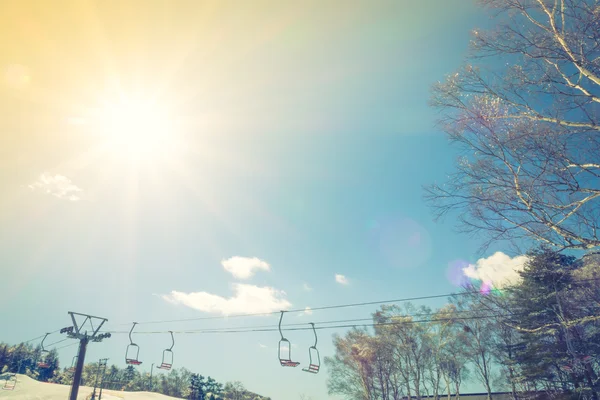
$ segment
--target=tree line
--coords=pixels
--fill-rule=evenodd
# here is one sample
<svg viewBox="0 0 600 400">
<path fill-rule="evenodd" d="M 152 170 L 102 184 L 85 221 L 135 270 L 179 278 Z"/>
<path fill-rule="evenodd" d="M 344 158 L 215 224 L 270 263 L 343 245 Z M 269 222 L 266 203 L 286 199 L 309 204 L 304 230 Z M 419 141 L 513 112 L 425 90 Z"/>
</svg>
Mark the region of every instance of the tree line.
<svg viewBox="0 0 600 400">
<path fill-rule="evenodd" d="M 458 399 L 465 382 L 476 382 L 486 390 L 488 399 L 493 399 L 493 392 L 506 391 L 515 399 L 538 394 L 598 400 L 600 389 L 600 284 L 600 256 L 592 255 L 577 259 L 542 247 L 531 252 L 516 284 L 502 290 L 491 289 L 485 284 L 471 284 L 449 299 L 448 304 L 436 310 L 426 307 L 385 305 L 373 313 L 373 329 L 355 328 L 342 336 L 334 336 L 335 355 L 324 359 L 329 372 L 328 391 L 352 400 L 399 400 L 406 396 L 418 399 L 425 397 Z"/>
<path fill-rule="evenodd" d="M 195 400 L 271 400 L 267 397 L 263 397 L 247 390 L 241 382 L 237 381 L 223 384 L 210 377 L 194 373 L 185 368 L 175 368 L 166 373 L 155 374 L 151 377 L 149 372 L 142 372 L 130 365 L 124 368 L 113 365 L 108 367 L 99 381 L 104 389 L 126 391 L 150 391 L 174 397 Z M 43 356 L 47 367 L 43 368 L 37 365 L 42 358 L 41 347 L 23 343 L 16 345 L 11 345 L 0 343 L 0 370 L 2 374 L 13 373 L 25 374 L 30 377 L 39 381 L 70 385 L 73 379 L 73 372 L 71 365 L 61 368 L 57 351 L 53 349 Z M 82 371 L 81 384 L 85 386 L 94 386 L 99 372 L 99 363 L 86 363 Z"/>
</svg>

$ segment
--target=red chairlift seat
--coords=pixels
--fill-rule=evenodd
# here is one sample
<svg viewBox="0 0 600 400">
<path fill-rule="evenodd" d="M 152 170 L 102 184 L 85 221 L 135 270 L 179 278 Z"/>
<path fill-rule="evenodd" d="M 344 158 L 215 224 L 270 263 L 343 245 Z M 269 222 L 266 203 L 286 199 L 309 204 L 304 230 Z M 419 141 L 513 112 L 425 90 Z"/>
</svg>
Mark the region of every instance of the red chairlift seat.
<svg viewBox="0 0 600 400">
<path fill-rule="evenodd" d="M 172 368 L 172 364 L 164 363 L 163 363 L 159 366 L 157 366 L 158 369 L 169 370 Z"/>
<path fill-rule="evenodd" d="M 319 372 L 320 366 L 315 364 L 310 364 L 308 368 L 304 368 L 303 371 L 316 374 Z"/>
<path fill-rule="evenodd" d="M 287 359 L 280 359 L 280 362 L 281 366 L 288 367 L 296 367 L 300 364 L 299 362 L 295 362 Z"/>
<path fill-rule="evenodd" d="M 126 359 L 126 364 L 135 365 L 141 365 L 142 363 L 142 362 L 136 359 Z"/>
<path fill-rule="evenodd" d="M 41 361 L 37 363 L 37 366 L 40 368 L 48 368 L 50 367 L 49 363 L 48 363 L 44 361 Z"/>
</svg>

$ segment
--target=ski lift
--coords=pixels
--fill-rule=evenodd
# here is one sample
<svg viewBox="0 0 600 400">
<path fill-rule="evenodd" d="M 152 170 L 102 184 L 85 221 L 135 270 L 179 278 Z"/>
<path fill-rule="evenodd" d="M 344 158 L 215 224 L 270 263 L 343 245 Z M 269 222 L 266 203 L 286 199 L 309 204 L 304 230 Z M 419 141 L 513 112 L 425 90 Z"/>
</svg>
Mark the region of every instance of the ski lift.
<svg viewBox="0 0 600 400">
<path fill-rule="evenodd" d="M 314 323 L 311 322 L 310 324 L 312 327 L 315 338 L 315 342 L 314 345 L 309 347 L 309 364 L 308 368 L 303 368 L 303 371 L 315 374 L 319 373 L 320 365 L 320 356 L 319 352 L 317 348 L 317 344 L 318 340 Z M 315 362 L 313 362 L 313 354 L 315 357 Z"/>
<path fill-rule="evenodd" d="M 9 374 L 6 378 L 5 382 L 2 388 L 4 390 L 14 390 L 16 386 L 17 382 L 17 377 L 16 373 L 12 373 L 14 374 Z"/>
<path fill-rule="evenodd" d="M 172 369 L 171 368 L 173 363 L 173 354 L 172 349 L 174 346 L 174 342 L 173 331 L 168 331 L 171 335 L 172 340 L 172 344 L 170 348 L 164 350 L 163 352 L 161 365 L 156 367 L 159 369 L 168 370 Z"/>
<path fill-rule="evenodd" d="M 76 369 L 77 359 L 78 361 L 78 355 L 75 355 L 72 360 L 72 362 L 71 366 L 66 370 L 70 373 L 74 373 Z"/>
<path fill-rule="evenodd" d="M 134 329 L 138 322 L 133 322 L 133 325 L 129 333 L 130 344 L 127 346 L 126 353 L 126 364 L 135 365 L 139 365 L 143 363 L 139 359 L 139 346 L 132 341 L 131 335 Z"/>
<path fill-rule="evenodd" d="M 44 348 L 44 342 L 49 333 L 46 333 L 41 343 L 41 351 L 40 355 L 41 361 L 37 362 L 37 366 L 40 368 L 49 368 L 50 366 L 47 359 L 49 354 L 49 351 Z"/>
<path fill-rule="evenodd" d="M 279 341 L 278 350 L 278 355 L 281 366 L 286 367 L 296 367 L 301 363 L 297 362 L 291 361 L 291 343 L 284 337 L 282 333 L 281 326 L 282 321 L 285 311 L 281 311 L 281 314 L 279 324 L 279 332 L 281 336 L 281 340 Z M 282 347 L 284 347 L 287 346 L 287 357 L 282 357 Z"/>
</svg>

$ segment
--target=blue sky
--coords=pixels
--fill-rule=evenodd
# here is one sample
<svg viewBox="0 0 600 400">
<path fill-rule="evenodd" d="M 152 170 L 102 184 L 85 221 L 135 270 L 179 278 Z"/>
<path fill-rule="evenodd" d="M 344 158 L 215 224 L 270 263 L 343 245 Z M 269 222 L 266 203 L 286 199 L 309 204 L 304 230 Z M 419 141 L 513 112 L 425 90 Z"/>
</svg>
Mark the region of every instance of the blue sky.
<svg viewBox="0 0 600 400">
<path fill-rule="evenodd" d="M 332 1 L 291 2 L 143 2 L 61 3 L 62 7 L 21 2 L 3 3 L 0 10 L 12 20 L 1 27 L 3 51 L 0 58 L 5 77 L 0 94 L 2 136 L 0 140 L 0 257 L 3 272 L 0 287 L 3 327 L 1 340 L 14 343 L 69 325 L 68 310 L 108 317 L 110 330 L 127 330 L 132 321 L 166 320 L 221 315 L 219 311 L 203 312 L 164 298 L 175 290 L 184 296 L 199 292 L 231 299 L 236 284 L 269 289 L 276 298 L 298 308 L 445 293 L 455 290 L 447 276 L 448 264 L 456 260 L 477 261 L 478 241 L 454 232 L 452 218 L 436 225 L 422 199 L 422 186 L 446 178 L 457 155 L 435 124 L 436 112 L 427 106 L 430 86 L 458 67 L 467 51 L 470 29 L 488 24 L 487 16 L 470 1 Z M 240 380 L 252 391 L 278 399 L 297 398 L 298 392 L 326 399 L 326 370 L 316 376 L 279 367 L 276 357 L 277 333 L 253 333 L 234 335 L 176 335 L 175 364 L 223 381 Z M 84 112 L 98 103 L 115 102 L 119 96 L 153 99 L 168 108 L 171 119 L 177 121 L 177 151 L 147 147 L 144 137 L 107 146 Z M 139 330 L 177 330 L 274 324 L 276 316 L 139 326 Z M 369 317 L 373 306 L 286 316 L 290 323 Z M 127 336 L 115 335 L 109 341 L 89 346 L 88 361 L 106 357 L 122 367 Z M 160 352 L 170 343 L 167 335 L 138 335 L 144 371 L 160 360 Z M 255 257 L 269 265 L 246 279 L 237 278 L 221 264 L 232 257 Z M 294 353 L 304 363 L 311 332 L 289 333 Z M 332 355 L 331 331 L 320 332 L 321 357 Z M 242 302 L 226 303 L 229 311 L 244 312 Z M 60 351 L 65 363 L 74 355 L 75 346 Z M 345 275 L 348 284 L 336 283 L 335 274 Z M 53 334 L 47 342 L 61 339 Z"/>
</svg>

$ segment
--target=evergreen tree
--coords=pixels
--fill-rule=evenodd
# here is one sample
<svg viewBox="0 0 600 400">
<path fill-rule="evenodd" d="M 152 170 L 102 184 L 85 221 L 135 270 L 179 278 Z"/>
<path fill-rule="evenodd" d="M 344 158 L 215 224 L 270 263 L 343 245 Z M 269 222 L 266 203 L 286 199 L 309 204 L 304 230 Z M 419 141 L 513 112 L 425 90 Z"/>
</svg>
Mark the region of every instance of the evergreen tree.
<svg viewBox="0 0 600 400">
<path fill-rule="evenodd" d="M 591 283 L 575 281 L 574 276 L 576 271 L 581 268 L 582 263 L 572 257 L 543 248 L 530 253 L 530 259 L 521 273 L 522 283 L 514 288 L 511 298 L 512 317 L 507 322 L 522 334 L 523 348 L 516 356 L 516 361 L 521 368 L 522 377 L 550 390 L 568 390 L 573 389 L 584 394 L 591 395 L 593 399 L 598 400 L 597 375 L 591 362 L 585 362 L 600 355 L 594 341 L 598 340 L 597 317 L 580 302 L 585 300 L 577 297 L 583 288 Z"/>
<path fill-rule="evenodd" d="M 210 394 L 210 397 L 207 396 L 207 400 L 220 400 L 222 399 L 223 391 L 223 385 L 215 380 L 209 376 L 208 377 L 205 386 L 205 392 L 208 394 L 206 395 Z"/>
<path fill-rule="evenodd" d="M 190 378 L 190 387 L 189 385 L 190 393 L 187 399 L 193 400 L 197 400 L 199 399 L 199 395 L 201 388 L 200 382 L 199 375 L 195 373 L 193 373 Z"/>
</svg>

